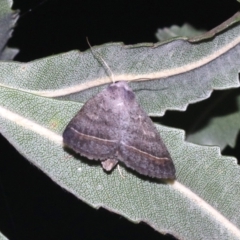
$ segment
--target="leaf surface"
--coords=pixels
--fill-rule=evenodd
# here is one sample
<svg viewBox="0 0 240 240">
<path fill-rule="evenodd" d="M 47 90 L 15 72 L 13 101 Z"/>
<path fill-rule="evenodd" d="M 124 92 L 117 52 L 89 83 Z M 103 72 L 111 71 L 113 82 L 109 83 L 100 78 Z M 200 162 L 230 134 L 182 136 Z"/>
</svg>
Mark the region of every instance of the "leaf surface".
<svg viewBox="0 0 240 240">
<path fill-rule="evenodd" d="M 191 43 L 183 39 L 177 39 L 166 43 L 150 44 L 140 44 L 132 46 L 126 46 L 121 43 L 112 43 L 93 48 L 93 52 L 98 56 L 100 55 L 109 66 L 114 75 L 115 81 L 120 80 L 129 81 L 131 86 L 135 92 L 140 103 L 147 112 L 153 116 L 162 116 L 167 109 L 185 110 L 188 104 L 200 101 L 209 97 L 213 89 L 220 89 L 235 88 L 239 86 L 239 81 L 238 77 L 239 67 L 238 60 L 240 56 L 240 24 L 234 24 L 226 31 L 219 33 L 214 38 L 198 43 Z M 109 84 L 111 80 L 103 66 L 99 62 L 93 55 L 91 51 L 81 52 L 74 51 L 63 54 L 61 54 L 29 63 L 2 63 L 0 66 L 0 72 L 3 78 L 0 85 L 25 91 L 34 93 L 42 96 L 55 97 L 61 99 L 76 101 L 83 103 L 102 89 L 104 84 Z M 14 78 L 7 73 L 14 71 Z"/>
<path fill-rule="evenodd" d="M 6 47 L 6 44 L 12 33 L 12 30 L 18 18 L 18 13 L 11 10 L 12 5 L 12 1 L 10 0 L 0 0 L 0 49 L 0 60 L 9 60 L 14 58 L 14 57 L 18 52 L 18 50 L 16 49 Z M 0 239 L 3 240 L 7 240 L 7 239 L 0 231 Z"/>
<path fill-rule="evenodd" d="M 8 240 L 4 235 L 0 232 L 0 240 Z"/>
<path fill-rule="evenodd" d="M 0 60 L 9 60 L 13 58 L 18 52 L 18 50 L 13 48 L 10 48 L 6 47 L 7 42 L 10 37 L 11 37 L 13 29 L 18 18 L 18 11 L 12 11 L 11 9 L 12 5 L 12 1 L 10 0 L 0 0 L 1 7 L 0 10 Z"/>
<path fill-rule="evenodd" d="M 96 208 L 103 207 L 119 214 L 134 222 L 144 221 L 158 231 L 165 233 L 170 233 L 181 239 L 240 239 L 240 212 L 239 208 L 240 178 L 240 170 L 235 158 L 221 156 L 219 148 L 198 146 L 184 141 L 185 136 L 183 131 L 156 125 L 175 163 L 177 174 L 177 180 L 172 182 L 148 179 L 121 166 L 124 180 L 117 171 L 107 174 L 101 168 L 98 162 L 88 160 L 73 154 L 63 148 L 61 135 L 66 125 L 81 107 L 84 102 L 102 89 L 103 85 L 111 81 L 106 75 L 106 71 L 89 50 L 83 53 L 74 51 L 27 63 L 0 62 L 0 131 L 16 148 L 25 157 L 49 176 L 52 180 L 72 193 L 83 201 Z M 159 45 L 143 44 L 132 46 L 125 46 L 119 43 L 107 44 L 93 49 L 110 65 L 116 80 L 129 80 L 131 85 L 135 92 L 139 101 L 148 113 L 154 115 L 161 115 L 168 109 L 184 110 L 188 104 L 207 98 L 214 89 L 238 88 L 240 26 L 236 24 L 225 31 L 217 34 L 214 39 L 192 44 L 182 38 Z M 132 80 L 137 78 L 151 78 L 136 82 Z"/>
<path fill-rule="evenodd" d="M 173 38 L 181 37 L 192 38 L 190 37 L 195 37 L 198 35 L 200 35 L 206 32 L 205 30 L 198 30 L 193 27 L 189 24 L 184 24 L 184 25 L 180 27 L 176 25 L 174 25 L 169 28 L 166 27 L 162 29 L 158 29 L 157 33 L 156 34 L 156 38 L 160 41 L 165 41 L 169 40 Z"/>
<path fill-rule="evenodd" d="M 55 100 L 12 89 L 1 87 L 0 92 L 1 105 L 0 110 L 0 120 L 1 132 L 18 150 L 23 155 L 43 171 L 54 181 L 88 204 L 96 208 L 103 207 L 119 214 L 134 222 L 144 221 L 157 230 L 163 233 L 170 233 L 181 239 L 200 239 L 198 237 L 216 239 L 240 239 L 240 233 L 239 227 L 240 221 L 239 206 L 240 180 L 240 170 L 235 159 L 221 156 L 218 147 L 203 147 L 184 142 L 184 135 L 183 131 L 156 125 L 162 137 L 168 148 L 175 164 L 177 173 L 177 181 L 167 182 L 152 180 L 141 176 L 123 167 L 121 170 L 125 178 L 121 177 L 117 170 L 109 174 L 105 173 L 97 162 L 88 160 L 78 156 L 74 156 L 63 149 L 61 133 L 68 122 L 80 108 L 81 104 L 75 102 Z"/>
<path fill-rule="evenodd" d="M 216 109 L 212 109 L 210 105 L 208 110 L 207 108 L 203 118 L 207 118 L 207 123 L 193 133 L 188 135 L 187 140 L 191 142 L 203 145 L 212 145 L 219 146 L 222 150 L 228 145 L 233 148 L 236 146 L 236 142 L 240 127 L 240 101 L 239 90 L 234 95 L 231 91 L 225 98 L 224 94 L 221 100 L 215 107 L 220 109 L 219 116 L 211 115 L 211 113 Z"/>
</svg>

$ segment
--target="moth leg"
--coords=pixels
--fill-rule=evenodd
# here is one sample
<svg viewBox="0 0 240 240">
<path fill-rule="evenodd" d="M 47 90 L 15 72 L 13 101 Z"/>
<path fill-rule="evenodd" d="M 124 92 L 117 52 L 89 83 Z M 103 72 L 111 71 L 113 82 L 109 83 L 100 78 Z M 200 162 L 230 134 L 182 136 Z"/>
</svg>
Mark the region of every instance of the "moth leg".
<svg viewBox="0 0 240 240">
<path fill-rule="evenodd" d="M 113 159 L 106 159 L 108 160 L 101 161 L 101 162 L 103 169 L 107 170 L 105 171 L 110 171 L 117 165 L 118 161 L 119 160 Z"/>
</svg>

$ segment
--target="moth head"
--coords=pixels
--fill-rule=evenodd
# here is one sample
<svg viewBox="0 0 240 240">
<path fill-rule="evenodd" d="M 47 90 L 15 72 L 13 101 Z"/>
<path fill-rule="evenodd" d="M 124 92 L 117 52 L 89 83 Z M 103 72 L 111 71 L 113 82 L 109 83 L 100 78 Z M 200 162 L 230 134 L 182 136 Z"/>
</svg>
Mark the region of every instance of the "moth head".
<svg viewBox="0 0 240 240">
<path fill-rule="evenodd" d="M 135 99 L 135 95 L 132 90 L 128 85 L 127 82 L 123 81 L 121 81 L 113 83 L 108 86 L 109 92 L 110 90 L 114 97 L 122 100 L 125 101 L 129 102 Z"/>
</svg>

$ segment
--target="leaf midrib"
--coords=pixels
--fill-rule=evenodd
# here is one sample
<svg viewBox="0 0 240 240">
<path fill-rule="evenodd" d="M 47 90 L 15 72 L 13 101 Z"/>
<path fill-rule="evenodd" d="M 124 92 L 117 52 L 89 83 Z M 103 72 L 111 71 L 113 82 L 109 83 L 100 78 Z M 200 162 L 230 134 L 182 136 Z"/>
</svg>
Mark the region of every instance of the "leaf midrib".
<svg viewBox="0 0 240 240">
<path fill-rule="evenodd" d="M 232 234 L 239 238 L 240 238 L 240 230 L 226 218 L 218 211 L 201 198 L 188 188 L 186 186 L 175 180 L 172 184 L 170 182 L 171 187 L 182 194 L 185 198 L 190 199 L 190 202 L 194 202 L 199 208 L 206 212 L 217 222 L 221 225 L 228 229 Z M 9 110 L 5 108 L 0 106 L 0 115 L 1 117 L 13 122 L 18 125 L 26 129 L 34 132 L 47 139 L 52 141 L 55 145 L 62 145 L 62 136 L 42 126 L 35 122 L 25 118 L 24 117 Z M 147 223 L 151 225 L 151 221 Z M 103 204 L 101 207 L 105 207 Z M 110 210 L 114 212 L 114 209 Z M 140 220 L 145 220 L 144 218 Z"/>
</svg>

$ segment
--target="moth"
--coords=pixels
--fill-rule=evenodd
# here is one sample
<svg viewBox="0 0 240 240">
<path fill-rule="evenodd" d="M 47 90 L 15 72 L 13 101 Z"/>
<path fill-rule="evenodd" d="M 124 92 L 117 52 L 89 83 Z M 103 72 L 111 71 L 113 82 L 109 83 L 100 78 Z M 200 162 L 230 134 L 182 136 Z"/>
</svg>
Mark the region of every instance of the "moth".
<svg viewBox="0 0 240 240">
<path fill-rule="evenodd" d="M 91 160 L 100 160 L 104 169 L 110 172 L 119 161 L 141 174 L 155 178 L 162 179 L 175 179 L 175 168 L 171 157 L 156 128 L 150 118 L 137 102 L 134 93 L 125 81 L 119 81 L 108 85 L 107 88 L 86 102 L 74 118 L 69 123 L 63 133 L 63 141 L 65 145 L 81 155 Z"/>
</svg>

